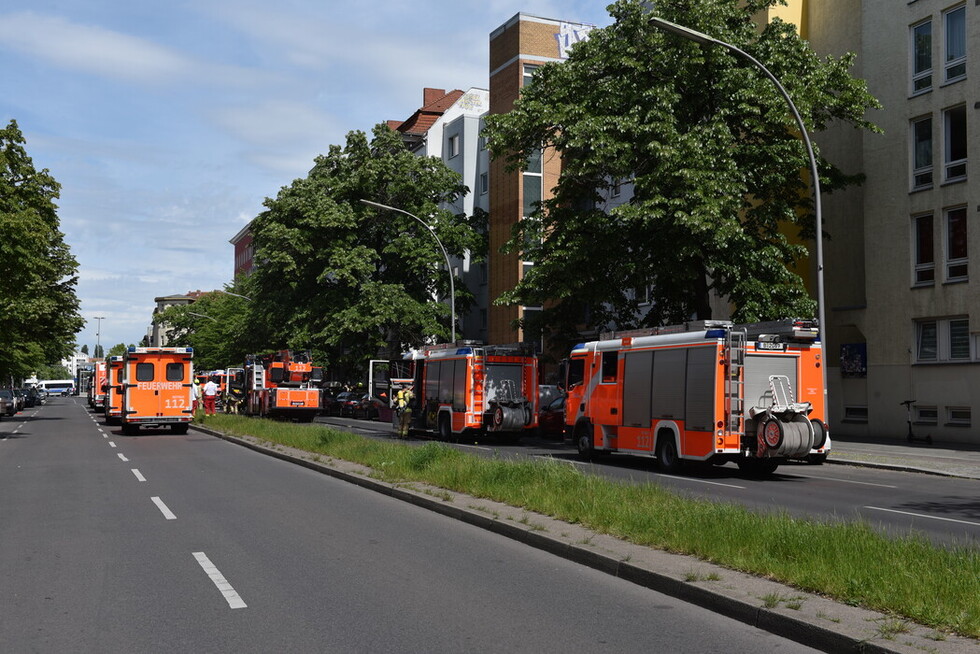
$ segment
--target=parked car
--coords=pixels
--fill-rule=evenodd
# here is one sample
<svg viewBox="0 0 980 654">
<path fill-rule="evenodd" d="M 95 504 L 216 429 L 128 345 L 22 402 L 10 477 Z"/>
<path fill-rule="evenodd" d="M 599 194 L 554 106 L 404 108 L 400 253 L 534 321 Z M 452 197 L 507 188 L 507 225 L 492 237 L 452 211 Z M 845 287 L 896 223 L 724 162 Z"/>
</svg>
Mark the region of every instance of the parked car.
<svg viewBox="0 0 980 654">
<path fill-rule="evenodd" d="M 33 407 L 33 402 L 23 388 L 19 388 L 12 389 L 14 394 L 18 399 L 19 405 L 21 410 L 28 408 Z"/>
<path fill-rule="evenodd" d="M 335 394 L 328 392 L 325 390 L 321 392 L 321 409 L 320 414 L 328 416 L 331 415 L 337 415 L 335 412 L 337 400 Z"/>
<path fill-rule="evenodd" d="M 342 417 L 354 417 L 354 409 L 360 402 L 362 395 L 355 392 L 343 392 L 336 396 L 336 406 L 332 415 L 338 415 Z"/>
<path fill-rule="evenodd" d="M 565 396 L 558 396 L 551 401 L 548 405 L 539 410 L 539 429 L 542 436 L 563 437 L 565 425 Z"/>
<path fill-rule="evenodd" d="M 7 413 L 7 401 L 4 397 L 0 396 L 0 418 Z"/>
<path fill-rule="evenodd" d="M 0 397 L 2 397 L 6 405 L 4 409 L 5 414 L 12 417 L 18 411 L 16 398 L 14 395 L 12 390 L 8 389 L 0 389 Z"/>
<path fill-rule="evenodd" d="M 371 396 L 370 394 L 365 394 L 359 400 L 357 404 L 354 408 L 352 417 L 367 420 L 375 420 L 379 419 L 380 412 L 380 408 L 386 405 L 380 400 Z"/>
</svg>

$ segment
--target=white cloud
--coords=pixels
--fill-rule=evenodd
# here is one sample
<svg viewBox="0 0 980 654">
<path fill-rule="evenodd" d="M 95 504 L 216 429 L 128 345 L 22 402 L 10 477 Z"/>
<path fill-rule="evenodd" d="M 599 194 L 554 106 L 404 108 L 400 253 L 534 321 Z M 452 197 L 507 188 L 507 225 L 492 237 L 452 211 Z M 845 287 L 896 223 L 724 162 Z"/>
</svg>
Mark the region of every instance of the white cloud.
<svg viewBox="0 0 980 654">
<path fill-rule="evenodd" d="M 110 77 L 141 81 L 168 80 L 187 75 L 193 68 L 193 62 L 176 52 L 143 40 L 96 26 L 73 23 L 61 17 L 40 15 L 33 12 L 21 12 L 0 16 L 0 43 L 23 54 L 46 60 L 60 67 Z"/>
</svg>

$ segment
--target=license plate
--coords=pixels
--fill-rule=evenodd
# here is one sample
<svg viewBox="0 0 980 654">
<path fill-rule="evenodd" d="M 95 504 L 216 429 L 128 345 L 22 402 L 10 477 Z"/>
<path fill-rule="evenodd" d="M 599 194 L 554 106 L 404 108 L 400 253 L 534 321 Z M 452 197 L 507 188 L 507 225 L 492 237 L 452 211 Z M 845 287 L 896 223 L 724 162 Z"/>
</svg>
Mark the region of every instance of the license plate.
<svg viewBox="0 0 980 654">
<path fill-rule="evenodd" d="M 294 407 L 301 407 L 305 406 L 305 402 L 303 401 L 291 401 L 290 405 Z"/>
<path fill-rule="evenodd" d="M 756 342 L 756 351 L 778 351 L 785 352 L 787 349 L 787 343 L 771 342 Z"/>
</svg>

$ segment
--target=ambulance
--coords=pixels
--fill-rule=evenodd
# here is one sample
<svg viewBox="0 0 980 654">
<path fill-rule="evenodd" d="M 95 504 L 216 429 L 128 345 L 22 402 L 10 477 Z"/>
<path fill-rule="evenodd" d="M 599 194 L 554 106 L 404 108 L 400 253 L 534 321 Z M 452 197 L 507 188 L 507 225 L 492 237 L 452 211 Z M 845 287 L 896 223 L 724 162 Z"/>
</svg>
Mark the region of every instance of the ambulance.
<svg viewBox="0 0 980 654">
<path fill-rule="evenodd" d="M 565 428 L 583 457 L 589 459 L 598 454 L 617 453 L 655 457 L 661 470 L 676 472 L 686 460 L 720 465 L 731 461 L 750 474 L 769 475 L 783 462 L 794 459 L 818 463 L 825 460 L 831 446 L 826 418 L 826 398 L 823 377 L 824 356 L 816 321 L 793 319 L 740 325 L 725 321 L 696 321 L 674 326 L 609 334 L 598 340 L 575 346 L 565 364 L 566 409 Z"/>
<path fill-rule="evenodd" d="M 399 361 L 391 361 L 389 397 L 393 399 L 402 388 L 412 385 L 414 397 L 410 431 L 435 435 L 445 441 L 456 440 L 465 433 L 491 433 L 512 441 L 538 428 L 538 358 L 526 344 L 498 345 L 471 345 L 441 344 L 410 351 Z"/>
<path fill-rule="evenodd" d="M 107 425 L 119 425 L 122 414 L 122 399 L 123 365 L 122 356 L 112 356 L 107 359 L 106 379 L 105 383 L 106 387 L 103 411 Z"/>
<path fill-rule="evenodd" d="M 192 418 L 193 350 L 188 347 L 130 347 L 123 356 L 122 411 L 121 422 L 125 435 L 136 435 L 142 427 L 168 427 L 178 434 L 187 433 Z"/>
</svg>

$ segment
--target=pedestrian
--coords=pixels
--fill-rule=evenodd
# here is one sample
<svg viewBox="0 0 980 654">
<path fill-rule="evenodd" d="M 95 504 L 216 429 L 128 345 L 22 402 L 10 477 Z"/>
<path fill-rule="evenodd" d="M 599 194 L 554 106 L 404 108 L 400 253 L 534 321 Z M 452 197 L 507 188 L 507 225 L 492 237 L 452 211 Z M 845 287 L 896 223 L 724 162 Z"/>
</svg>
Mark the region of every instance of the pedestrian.
<svg viewBox="0 0 980 654">
<path fill-rule="evenodd" d="M 196 376 L 193 381 L 192 390 L 192 411 L 195 418 L 201 405 L 202 399 L 202 390 L 200 381 Z"/>
<path fill-rule="evenodd" d="M 412 409 L 412 402 L 414 398 L 413 386 L 409 386 L 398 391 L 395 400 L 396 413 L 398 417 L 398 438 L 409 438 Z"/>
<path fill-rule="evenodd" d="M 210 377 L 202 389 L 205 415 L 216 415 L 215 406 L 218 393 L 218 387 L 214 377 Z"/>
</svg>

